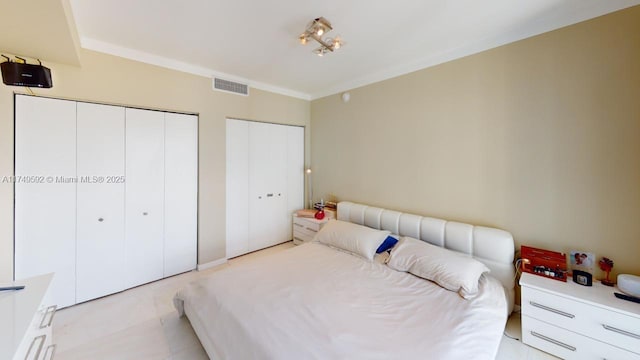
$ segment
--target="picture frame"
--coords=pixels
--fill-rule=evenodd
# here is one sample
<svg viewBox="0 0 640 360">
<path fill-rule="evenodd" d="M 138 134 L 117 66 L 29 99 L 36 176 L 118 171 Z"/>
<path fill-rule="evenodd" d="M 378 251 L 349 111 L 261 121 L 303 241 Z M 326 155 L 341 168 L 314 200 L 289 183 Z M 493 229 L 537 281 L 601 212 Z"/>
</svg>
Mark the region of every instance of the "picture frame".
<svg viewBox="0 0 640 360">
<path fill-rule="evenodd" d="M 593 274 L 594 272 L 594 267 L 596 263 L 595 258 L 595 254 L 588 252 L 574 250 L 570 252 L 570 262 L 571 268 L 574 272 L 576 270 Z"/>
</svg>

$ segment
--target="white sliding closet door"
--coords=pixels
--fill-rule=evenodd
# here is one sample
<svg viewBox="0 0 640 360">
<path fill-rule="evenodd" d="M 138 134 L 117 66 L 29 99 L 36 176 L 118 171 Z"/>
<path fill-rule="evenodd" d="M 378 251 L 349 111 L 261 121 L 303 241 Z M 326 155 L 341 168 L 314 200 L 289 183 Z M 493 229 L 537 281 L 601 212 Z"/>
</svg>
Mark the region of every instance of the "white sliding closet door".
<svg viewBox="0 0 640 360">
<path fill-rule="evenodd" d="M 304 208 L 304 127 L 294 126 L 287 126 L 287 187 L 287 205 L 286 218 L 282 221 L 287 221 L 288 225 L 291 220 L 291 214 L 297 210 Z M 293 239 L 292 226 L 287 226 L 288 231 L 286 239 Z"/>
<path fill-rule="evenodd" d="M 249 122 L 235 119 L 226 119 L 226 126 L 226 246 L 226 258 L 232 258 L 249 252 L 249 225 L 248 221 L 249 207 L 249 151 Z"/>
<path fill-rule="evenodd" d="M 292 239 L 291 213 L 304 206 L 304 128 L 300 127 L 231 119 L 227 119 L 226 144 L 226 237 L 227 259 L 253 251 L 278 244 Z"/>
<path fill-rule="evenodd" d="M 76 301 L 81 302 L 118 292 L 125 289 L 125 280 L 124 258 L 125 154 L 125 109 L 120 107 L 79 102 L 77 106 L 77 170 L 79 181 L 77 185 L 77 244 L 76 263 L 77 268 Z"/>
<path fill-rule="evenodd" d="M 290 217 L 287 211 L 287 127 L 273 124 L 250 122 L 249 128 L 249 251 L 265 248 L 288 240 Z"/>
<path fill-rule="evenodd" d="M 164 277 L 195 269 L 197 262 L 197 224 L 198 146 L 198 116 L 192 115 L 165 113 L 165 186 L 164 195 L 165 201 L 164 208 L 165 212 L 164 231 Z"/>
<path fill-rule="evenodd" d="M 55 272 L 47 302 L 64 307 L 75 304 L 76 201 L 76 182 L 66 182 L 76 177 L 76 102 L 28 96 L 15 95 L 15 173 L 17 178 L 15 188 L 15 279 L 17 280 L 46 273 Z"/>
<path fill-rule="evenodd" d="M 126 194 L 125 219 L 125 263 L 127 287 L 131 287 L 159 279 L 163 277 L 164 253 L 164 112 L 134 109 L 126 108 L 126 181 L 125 190 Z"/>
</svg>

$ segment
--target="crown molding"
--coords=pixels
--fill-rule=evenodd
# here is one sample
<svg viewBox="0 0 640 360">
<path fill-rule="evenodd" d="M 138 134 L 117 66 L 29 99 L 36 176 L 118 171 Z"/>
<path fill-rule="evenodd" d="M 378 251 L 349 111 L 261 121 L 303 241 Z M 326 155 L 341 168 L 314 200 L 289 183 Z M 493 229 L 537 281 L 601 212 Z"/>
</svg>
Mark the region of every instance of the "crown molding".
<svg viewBox="0 0 640 360">
<path fill-rule="evenodd" d="M 605 2 L 599 2 L 592 6 L 573 13 L 563 18 L 558 18 L 556 14 L 551 14 L 539 20 L 530 26 L 519 30 L 482 39 L 473 43 L 468 43 L 456 48 L 450 49 L 437 54 L 428 56 L 418 60 L 396 66 L 352 80 L 340 83 L 325 90 L 311 93 L 311 101 L 321 98 L 362 87 L 404 75 L 485 51 L 553 31 L 633 6 L 636 2 L 632 0 L 623 0 L 613 9 Z"/>
<path fill-rule="evenodd" d="M 262 82 L 255 81 L 234 75 L 221 72 L 208 68 L 173 59 L 113 44 L 99 40 L 87 37 L 80 38 L 82 48 L 128 59 L 173 70 L 191 74 L 208 78 L 218 77 L 227 80 L 239 82 L 249 85 L 249 87 L 278 94 L 305 100 L 311 100 L 311 96 L 308 94 Z"/>
</svg>

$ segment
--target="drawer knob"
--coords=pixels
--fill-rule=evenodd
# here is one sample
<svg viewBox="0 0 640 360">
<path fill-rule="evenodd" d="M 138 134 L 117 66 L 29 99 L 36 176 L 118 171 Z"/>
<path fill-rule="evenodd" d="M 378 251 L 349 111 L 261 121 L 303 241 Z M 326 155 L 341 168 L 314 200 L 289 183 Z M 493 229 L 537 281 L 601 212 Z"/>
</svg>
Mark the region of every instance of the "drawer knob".
<svg viewBox="0 0 640 360">
<path fill-rule="evenodd" d="M 566 344 L 562 342 L 546 336 L 533 331 L 530 331 L 531 335 L 538 338 L 556 345 L 562 347 L 571 351 L 576 351 L 576 347 Z"/>
<path fill-rule="evenodd" d="M 615 332 L 620 334 L 628 336 L 636 339 L 640 339 L 640 335 L 627 331 L 620 329 L 604 324 L 602 324 L 603 328 L 609 331 Z"/>
<path fill-rule="evenodd" d="M 575 315 L 559 310 L 549 307 L 532 301 L 528 302 L 533 306 L 542 309 L 571 319 L 575 318 Z"/>
</svg>

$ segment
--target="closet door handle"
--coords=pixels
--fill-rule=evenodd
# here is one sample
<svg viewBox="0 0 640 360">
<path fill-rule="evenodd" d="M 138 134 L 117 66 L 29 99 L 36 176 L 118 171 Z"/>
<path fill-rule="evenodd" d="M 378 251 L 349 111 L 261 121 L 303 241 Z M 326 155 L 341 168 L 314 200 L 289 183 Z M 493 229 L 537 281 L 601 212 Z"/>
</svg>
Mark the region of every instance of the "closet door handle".
<svg viewBox="0 0 640 360">
<path fill-rule="evenodd" d="M 269 193 L 265 195 L 268 197 L 273 197 L 273 193 Z"/>
<path fill-rule="evenodd" d="M 103 222 L 104 220 L 104 218 L 98 218 L 98 222 Z"/>
<path fill-rule="evenodd" d="M 53 305 L 48 307 L 43 315 L 39 328 L 41 329 L 46 328 L 51 326 L 53 319 L 57 309 L 57 305 Z M 45 326 L 45 321 L 50 313 L 50 317 L 48 321 Z"/>
</svg>

